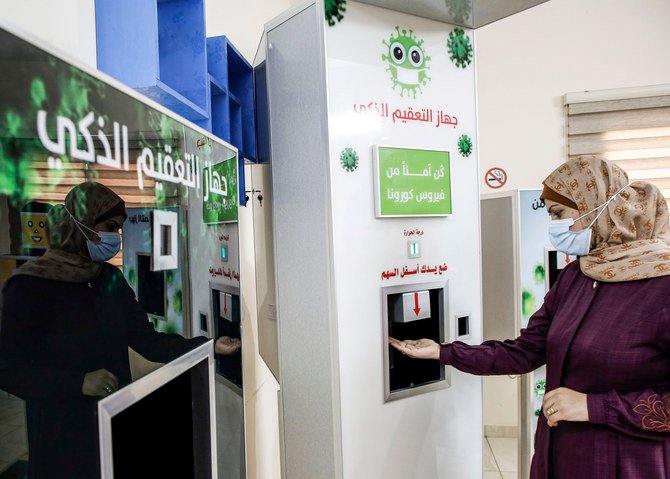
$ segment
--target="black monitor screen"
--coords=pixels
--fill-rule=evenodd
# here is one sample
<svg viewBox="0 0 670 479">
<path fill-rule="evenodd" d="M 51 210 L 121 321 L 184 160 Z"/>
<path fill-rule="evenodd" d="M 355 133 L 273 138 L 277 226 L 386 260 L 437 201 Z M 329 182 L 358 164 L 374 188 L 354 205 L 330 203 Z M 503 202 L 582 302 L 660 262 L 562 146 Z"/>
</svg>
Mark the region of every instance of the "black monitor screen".
<svg viewBox="0 0 670 479">
<path fill-rule="evenodd" d="M 151 258 L 149 255 L 139 254 L 137 255 L 138 301 L 143 307 L 146 313 L 161 318 L 165 317 L 165 271 L 151 271 Z"/>
<path fill-rule="evenodd" d="M 207 360 L 203 360 L 119 413 L 111 419 L 111 423 L 114 478 L 125 478 L 172 477 L 181 479 L 194 478 L 211 478 L 211 455 L 209 405 L 209 387 L 201 387 L 208 384 L 208 369 Z"/>
</svg>

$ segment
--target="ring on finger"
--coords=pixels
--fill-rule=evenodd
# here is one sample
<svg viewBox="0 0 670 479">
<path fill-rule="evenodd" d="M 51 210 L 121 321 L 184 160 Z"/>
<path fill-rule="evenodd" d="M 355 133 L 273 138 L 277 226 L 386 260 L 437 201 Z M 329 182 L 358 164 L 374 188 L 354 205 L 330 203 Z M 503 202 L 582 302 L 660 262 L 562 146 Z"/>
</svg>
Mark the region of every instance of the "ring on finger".
<svg viewBox="0 0 670 479">
<path fill-rule="evenodd" d="M 552 415 L 556 413 L 558 411 L 552 406 L 550 406 L 546 411 L 548 415 Z"/>
</svg>

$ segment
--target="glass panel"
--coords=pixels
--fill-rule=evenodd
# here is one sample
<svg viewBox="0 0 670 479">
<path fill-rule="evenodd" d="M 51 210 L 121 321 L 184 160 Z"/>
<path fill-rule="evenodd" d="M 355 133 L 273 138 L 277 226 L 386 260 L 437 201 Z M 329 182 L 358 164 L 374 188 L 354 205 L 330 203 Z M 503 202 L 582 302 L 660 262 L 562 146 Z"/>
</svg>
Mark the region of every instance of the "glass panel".
<svg viewBox="0 0 670 479">
<path fill-rule="evenodd" d="M 144 102 L 128 91 L 67 63 L 0 28 L 0 186 L 0 284 L 3 288 L 0 346 L 0 470 L 11 470 L 21 478 L 29 468 L 31 478 L 99 477 L 96 402 L 205 341 L 201 336 L 215 338 L 220 369 L 240 371 L 233 379 L 217 383 L 217 404 L 228 404 L 231 393 L 242 404 L 239 320 L 238 157 L 235 149 Z M 217 327 L 220 312 L 210 300 L 214 289 L 228 292 L 237 318 L 236 331 Z M 244 470 L 239 428 L 232 430 L 221 429 L 217 432 L 236 446 L 219 453 L 219 463 L 231 467 L 225 456 L 232 450 L 238 470 Z M 243 425 L 241 405 L 238 423 Z M 232 314 L 224 307 L 223 316 Z"/>
</svg>

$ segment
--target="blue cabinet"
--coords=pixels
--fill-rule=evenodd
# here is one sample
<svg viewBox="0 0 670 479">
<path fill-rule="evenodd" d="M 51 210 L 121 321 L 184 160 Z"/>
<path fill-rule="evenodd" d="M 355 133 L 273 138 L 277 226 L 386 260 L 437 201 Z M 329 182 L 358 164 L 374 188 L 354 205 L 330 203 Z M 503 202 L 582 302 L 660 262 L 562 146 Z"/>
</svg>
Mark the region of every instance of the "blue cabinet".
<svg viewBox="0 0 670 479">
<path fill-rule="evenodd" d="M 211 127 L 209 131 L 237 147 L 241 156 L 256 162 L 255 122 L 253 88 L 253 70 L 251 66 L 225 36 L 207 37 L 207 60 L 212 102 L 210 122 Z"/>
<path fill-rule="evenodd" d="M 209 117 L 207 90 L 207 65 L 204 8 L 203 0 L 96 0 L 96 40 L 98 68 L 191 121 L 200 121 Z"/>
<path fill-rule="evenodd" d="M 244 205 L 244 158 L 255 162 L 257 158 L 255 132 L 253 69 L 225 36 L 206 38 L 204 0 L 96 0 L 96 33 L 98 68 L 171 110 L 238 148 L 240 161 L 240 202 Z"/>
</svg>

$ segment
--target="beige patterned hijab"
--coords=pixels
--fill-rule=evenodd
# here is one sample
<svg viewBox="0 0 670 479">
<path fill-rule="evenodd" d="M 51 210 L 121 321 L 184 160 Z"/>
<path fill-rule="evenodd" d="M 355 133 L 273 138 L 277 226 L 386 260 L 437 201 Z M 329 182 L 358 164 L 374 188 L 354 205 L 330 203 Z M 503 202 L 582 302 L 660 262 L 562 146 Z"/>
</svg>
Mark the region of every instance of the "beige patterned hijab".
<svg viewBox="0 0 670 479">
<path fill-rule="evenodd" d="M 560 166 L 545 179 L 544 184 L 559 194 L 575 201 L 580 214 L 584 214 L 606 203 L 611 196 L 622 190 L 608 205 L 592 227 L 592 242 L 589 254 L 580 258 L 580 267 L 584 274 L 598 281 L 611 282 L 629 281 L 670 275 L 670 252 L 669 217 L 667 204 L 659 189 L 650 183 L 642 181 L 630 183 L 624 170 L 609 161 L 593 156 L 585 156 L 572 159 Z M 587 224 L 593 221 L 601 210 L 589 212 L 581 221 Z"/>
<path fill-rule="evenodd" d="M 107 186 L 94 182 L 85 182 L 74 187 L 66 197 L 64 205 L 57 205 L 50 209 L 47 218 L 47 233 L 49 241 L 49 247 L 44 255 L 33 261 L 28 261 L 15 271 L 13 275 L 26 275 L 70 282 L 86 282 L 98 276 L 102 268 L 102 262 L 91 262 L 86 243 L 88 238 L 82 233 L 73 220 L 70 213 L 79 221 L 89 228 L 107 218 L 118 213 L 125 215 L 124 201 Z"/>
</svg>

